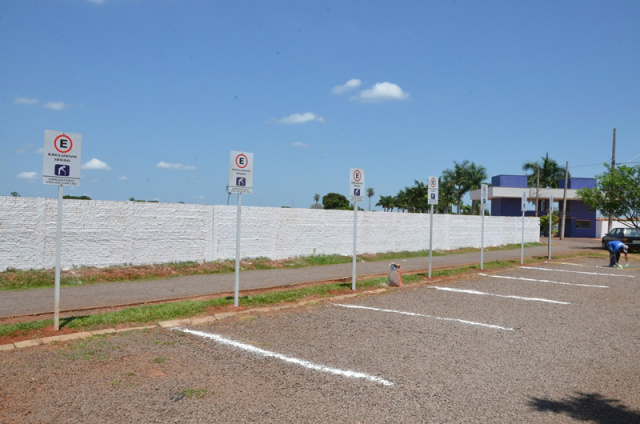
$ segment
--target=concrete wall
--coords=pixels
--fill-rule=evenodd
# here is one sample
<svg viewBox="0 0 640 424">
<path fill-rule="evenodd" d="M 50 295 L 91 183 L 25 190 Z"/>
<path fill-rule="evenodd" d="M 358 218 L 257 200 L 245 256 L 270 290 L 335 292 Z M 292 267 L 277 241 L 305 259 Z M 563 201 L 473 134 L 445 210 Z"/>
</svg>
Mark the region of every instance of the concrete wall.
<svg viewBox="0 0 640 424">
<path fill-rule="evenodd" d="M 107 267 L 112 265 L 164 263 L 178 261 L 210 261 L 235 258 L 237 206 L 215 206 L 154 203 L 64 200 L 63 204 L 62 250 L 62 267 L 87 266 Z M 353 211 L 344 211 L 254 207 L 242 207 L 241 256 L 277 259 L 318 254 L 332 254 L 351 255 L 353 247 Z M 52 268 L 55 264 L 57 199 L 0 197 L 0 271 L 9 268 L 28 269 Z M 413 251 L 429 249 L 429 215 L 391 212 L 368 212 L 358 211 L 357 253 L 379 253 L 393 251 Z M 481 216 L 434 215 L 433 250 L 447 250 L 462 247 L 480 247 Z M 521 242 L 521 218 L 505 217 L 485 217 L 485 247 Z M 528 217 L 525 221 L 525 242 L 537 242 L 539 238 L 539 219 Z"/>
</svg>

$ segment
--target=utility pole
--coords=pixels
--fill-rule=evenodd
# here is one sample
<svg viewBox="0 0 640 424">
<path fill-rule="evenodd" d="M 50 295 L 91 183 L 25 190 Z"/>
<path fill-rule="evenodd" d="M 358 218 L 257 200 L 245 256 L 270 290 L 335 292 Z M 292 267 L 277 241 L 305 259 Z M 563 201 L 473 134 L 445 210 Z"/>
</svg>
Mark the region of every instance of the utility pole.
<svg viewBox="0 0 640 424">
<path fill-rule="evenodd" d="M 539 196 L 540 176 L 540 168 L 541 167 L 537 166 L 537 175 L 536 194 L 536 199 L 535 216 L 538 217 L 539 205 Z"/>
<path fill-rule="evenodd" d="M 565 226 L 566 215 L 567 197 L 568 175 L 568 160 L 566 163 L 565 176 L 564 189 L 563 200 L 562 213 L 560 233 L 559 238 L 560 236 L 560 240 L 564 240 Z"/>
<path fill-rule="evenodd" d="M 616 128 L 614 128 L 613 131 L 613 143 L 612 154 L 611 169 L 613 170 L 615 167 L 615 162 L 616 142 Z M 608 232 L 611 232 L 612 228 L 613 215 L 610 213 L 608 217 Z"/>
</svg>

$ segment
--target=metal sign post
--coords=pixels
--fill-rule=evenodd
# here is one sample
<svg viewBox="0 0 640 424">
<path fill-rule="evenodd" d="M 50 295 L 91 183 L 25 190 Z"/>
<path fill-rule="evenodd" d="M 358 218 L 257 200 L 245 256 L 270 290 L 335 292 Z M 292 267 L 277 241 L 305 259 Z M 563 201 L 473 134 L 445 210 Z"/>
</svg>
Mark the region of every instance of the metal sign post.
<svg viewBox="0 0 640 424">
<path fill-rule="evenodd" d="M 432 250 L 433 228 L 433 211 L 434 205 L 438 205 L 438 178 L 430 176 L 428 179 L 429 186 L 428 189 L 428 203 L 430 206 L 430 224 L 429 247 L 429 263 L 428 278 L 431 279 L 432 269 Z"/>
<path fill-rule="evenodd" d="M 238 192 L 237 195 L 237 212 L 236 241 L 236 247 L 235 270 L 235 275 L 234 298 L 234 306 L 237 307 L 239 306 L 239 281 L 240 261 L 241 229 L 241 213 L 242 193 Z"/>
<path fill-rule="evenodd" d="M 522 231 L 521 252 L 521 266 L 524 262 L 524 250 L 525 218 L 525 214 L 527 207 L 527 192 L 523 191 L 521 204 L 522 218 Z"/>
<path fill-rule="evenodd" d="M 78 134 L 64 133 L 45 129 L 43 156 L 43 184 L 58 185 L 56 241 L 55 266 L 54 297 L 54 330 L 59 332 L 60 290 L 61 248 L 63 194 L 63 185 L 79 186 L 80 180 L 82 135 Z"/>
<path fill-rule="evenodd" d="M 356 291 L 356 268 L 357 234 L 357 216 L 358 202 L 364 200 L 365 186 L 364 170 L 356 168 L 350 168 L 350 198 L 354 203 L 354 220 L 353 243 L 352 277 L 352 290 Z"/>
<path fill-rule="evenodd" d="M 54 293 L 54 330 L 59 331 L 60 327 L 59 323 L 60 307 L 60 289 L 61 257 L 61 244 L 62 222 L 63 200 L 63 185 L 58 185 L 57 214 L 56 239 L 55 266 Z"/>
<path fill-rule="evenodd" d="M 356 271 L 357 253 L 356 255 L 357 247 L 357 201 L 354 201 L 354 212 L 353 235 L 353 249 L 352 272 L 352 291 L 356 291 L 356 275 L 357 275 Z"/>
<path fill-rule="evenodd" d="M 487 203 L 488 195 L 488 185 L 482 183 L 481 190 L 481 247 L 481 261 L 480 266 L 483 271 L 484 255 L 484 211 Z"/>
<path fill-rule="evenodd" d="M 238 308 L 239 302 L 239 282 L 240 260 L 241 224 L 241 206 L 243 193 L 252 194 L 253 190 L 253 154 L 244 152 L 235 151 L 231 151 L 230 158 L 230 163 L 229 182 L 228 187 L 229 193 L 238 193 L 237 208 L 236 243 L 235 283 L 234 296 L 234 306 Z"/>
<path fill-rule="evenodd" d="M 549 209 L 548 214 L 549 220 L 548 241 L 548 260 L 551 260 L 551 246 L 552 228 L 552 224 L 553 202 L 553 197 L 551 196 L 549 200 Z"/>
</svg>

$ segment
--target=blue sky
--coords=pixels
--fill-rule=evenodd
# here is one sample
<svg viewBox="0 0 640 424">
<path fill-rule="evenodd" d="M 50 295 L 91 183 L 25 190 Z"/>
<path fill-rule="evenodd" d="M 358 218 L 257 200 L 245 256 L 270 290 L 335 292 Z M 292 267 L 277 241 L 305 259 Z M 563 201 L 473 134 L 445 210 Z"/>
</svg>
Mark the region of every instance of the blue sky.
<svg viewBox="0 0 640 424">
<path fill-rule="evenodd" d="M 617 162 L 640 161 L 640 1 L 464 1 L 364 1 L 48 0 L 3 0 L 0 6 L 0 196 L 16 191 L 24 197 L 57 197 L 57 187 L 42 184 L 42 151 L 45 129 L 82 134 L 82 177 L 80 187 L 65 187 L 65 194 L 86 195 L 98 200 L 140 199 L 205 204 L 226 204 L 230 150 L 252 152 L 255 158 L 253 194 L 243 196 L 243 206 L 310 207 L 314 194 L 349 193 L 349 168 L 364 168 L 366 186 L 375 188 L 374 205 L 381 195 L 390 195 L 453 166 L 453 161 L 469 160 L 485 167 L 489 175 L 522 174 L 522 164 L 548 154 L 563 166 L 568 160 L 573 177 L 594 177 L 611 158 L 613 128 L 617 129 Z"/>
</svg>

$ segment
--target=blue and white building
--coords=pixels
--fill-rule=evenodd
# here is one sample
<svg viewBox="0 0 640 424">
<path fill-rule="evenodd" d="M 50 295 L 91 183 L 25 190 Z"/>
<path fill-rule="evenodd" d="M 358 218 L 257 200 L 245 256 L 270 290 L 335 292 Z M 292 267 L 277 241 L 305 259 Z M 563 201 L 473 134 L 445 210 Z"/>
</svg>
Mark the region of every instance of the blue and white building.
<svg viewBox="0 0 640 424">
<path fill-rule="evenodd" d="M 527 200 L 535 205 L 536 198 L 538 202 L 538 217 L 548 213 L 550 198 L 557 206 L 558 214 L 562 216 L 562 211 L 564 195 L 564 179 L 560 180 L 560 188 L 542 188 L 538 189 L 527 186 L 527 177 L 523 175 L 497 175 L 492 178 L 488 193 L 488 198 L 491 202 L 491 216 L 522 216 L 521 207 L 523 192 L 527 193 Z M 577 190 L 584 188 L 595 188 L 595 178 L 569 178 L 566 192 L 567 206 L 564 237 L 575 237 L 596 238 L 596 211 L 592 211 L 577 197 Z M 471 200 L 481 200 L 480 190 L 473 190 L 471 194 Z M 525 212 L 525 216 L 535 216 L 535 207 Z"/>
</svg>

